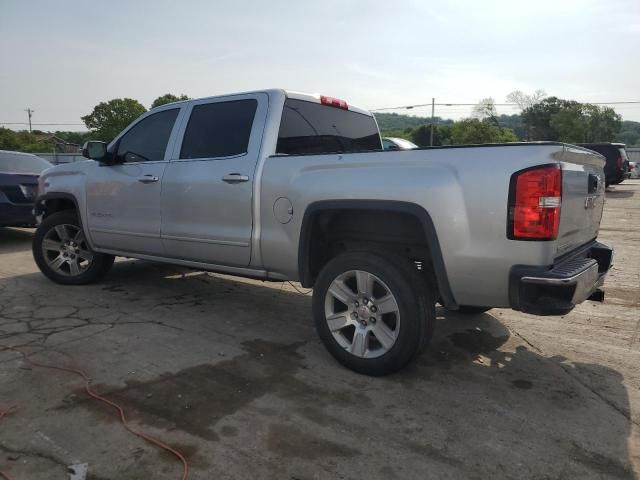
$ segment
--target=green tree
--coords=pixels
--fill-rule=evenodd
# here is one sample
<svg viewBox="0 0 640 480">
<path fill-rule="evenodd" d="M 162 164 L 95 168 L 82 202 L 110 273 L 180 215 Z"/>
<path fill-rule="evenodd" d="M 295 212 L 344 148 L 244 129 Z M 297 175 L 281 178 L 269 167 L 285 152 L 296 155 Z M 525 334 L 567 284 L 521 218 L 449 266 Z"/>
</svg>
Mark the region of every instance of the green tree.
<svg viewBox="0 0 640 480">
<path fill-rule="evenodd" d="M 480 144 L 491 143 L 514 142 L 519 140 L 511 129 L 498 127 L 490 122 L 483 121 L 476 119 L 463 119 L 450 126 L 450 136 L 447 140 L 447 144 L 455 145 L 462 144 Z"/>
<path fill-rule="evenodd" d="M 121 131 L 134 120 L 146 111 L 145 107 L 136 100 L 128 98 L 121 98 L 111 100 L 107 102 L 102 102 L 95 106 L 91 114 L 81 117 L 87 127 L 97 139 L 109 142 Z"/>
<path fill-rule="evenodd" d="M 622 121 L 621 131 L 615 136 L 614 140 L 620 142 L 624 143 L 628 146 L 640 146 L 640 122 L 630 121 Z"/>
<path fill-rule="evenodd" d="M 25 130 L 21 131 L 15 131 L 4 128 L 0 128 L 0 150 L 7 150 L 28 152 L 35 153 L 42 153 L 51 152 L 53 148 L 52 144 L 40 140 L 36 135 Z"/>
<path fill-rule="evenodd" d="M 585 116 L 582 113 L 582 105 L 575 105 L 570 107 L 564 108 L 550 116 L 549 122 L 549 126 L 555 131 L 554 140 L 558 140 L 571 143 L 576 143 L 587 142 L 588 132 L 588 127 Z"/>
<path fill-rule="evenodd" d="M 431 125 L 422 125 L 412 130 L 410 137 L 410 140 L 417 145 L 421 147 L 430 146 L 431 129 Z M 435 139 L 435 130 L 434 132 L 434 141 Z"/>
<path fill-rule="evenodd" d="M 70 143 L 81 145 L 86 141 L 89 140 L 90 132 L 82 132 L 60 131 L 56 131 L 55 134 L 58 137 Z"/>
<path fill-rule="evenodd" d="M 617 114 L 613 108 L 609 107 L 602 107 L 585 103 L 584 107 L 588 122 L 590 133 L 590 137 L 588 141 L 593 142 L 613 141 L 620 130 L 622 125 L 622 119 L 621 115 Z"/>
<path fill-rule="evenodd" d="M 410 132 L 408 139 L 420 147 L 430 146 L 431 134 L 431 125 L 421 125 Z M 440 146 L 447 143 L 449 136 L 449 130 L 452 124 L 447 124 L 445 125 L 434 125 L 433 140 L 433 146 Z"/>
<path fill-rule="evenodd" d="M 552 116 L 564 109 L 570 109 L 579 105 L 579 102 L 565 100 L 554 97 L 548 97 L 538 103 L 526 108 L 522 111 L 522 118 L 529 131 L 531 140 L 544 140 L 555 141 L 559 140 L 559 132 L 550 124 Z"/>
<path fill-rule="evenodd" d="M 381 131 L 396 131 L 408 129 L 414 129 L 426 124 L 431 124 L 431 117 L 423 117 L 394 113 L 389 113 L 375 112 L 374 115 Z M 444 119 L 435 115 L 433 122 L 437 125 L 454 123 L 452 119 Z"/>
<path fill-rule="evenodd" d="M 189 100 L 188 96 L 184 94 L 178 96 L 168 93 L 159 97 L 154 100 L 151 106 L 152 109 L 162 105 L 179 101 Z"/>
<path fill-rule="evenodd" d="M 611 107 L 600 107 L 595 105 L 575 103 L 575 104 L 562 109 L 550 117 L 550 127 L 556 131 L 558 140 L 569 143 L 600 142 L 608 142 L 614 140 L 621 127 L 621 117 Z"/>
</svg>

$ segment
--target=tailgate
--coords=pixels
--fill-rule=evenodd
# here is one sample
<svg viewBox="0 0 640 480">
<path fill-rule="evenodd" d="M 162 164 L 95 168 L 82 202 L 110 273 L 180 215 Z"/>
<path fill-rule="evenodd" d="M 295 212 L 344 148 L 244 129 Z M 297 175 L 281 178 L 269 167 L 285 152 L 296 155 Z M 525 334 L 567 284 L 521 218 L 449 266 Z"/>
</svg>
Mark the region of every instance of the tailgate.
<svg viewBox="0 0 640 480">
<path fill-rule="evenodd" d="M 605 199 L 605 185 L 604 168 L 606 161 L 604 157 L 592 151 L 567 145 L 559 156 L 562 172 L 562 199 L 559 230 L 557 241 L 557 255 L 563 254 L 592 240 L 597 237 Z"/>
</svg>

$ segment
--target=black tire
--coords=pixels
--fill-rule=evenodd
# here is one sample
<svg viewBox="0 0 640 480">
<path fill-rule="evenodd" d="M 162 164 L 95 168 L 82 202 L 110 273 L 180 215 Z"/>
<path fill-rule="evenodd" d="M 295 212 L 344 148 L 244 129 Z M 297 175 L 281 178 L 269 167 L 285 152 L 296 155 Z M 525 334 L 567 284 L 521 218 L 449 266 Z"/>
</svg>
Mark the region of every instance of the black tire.
<svg viewBox="0 0 640 480">
<path fill-rule="evenodd" d="M 64 275 L 57 272 L 50 266 L 45 258 L 45 254 L 43 250 L 43 240 L 49 231 L 60 225 L 72 225 L 81 228 L 77 215 L 72 211 L 60 211 L 52 214 L 45 218 L 36 230 L 33 241 L 32 248 L 34 259 L 41 272 L 48 278 L 57 283 L 68 285 L 82 285 L 91 283 L 96 281 L 103 277 L 111 267 L 114 261 L 114 256 L 91 251 L 87 243 L 86 248 L 93 256 L 93 259 L 85 269 L 77 275 Z"/>
<path fill-rule="evenodd" d="M 484 313 L 491 309 L 492 307 L 477 306 L 473 306 L 461 305 L 457 311 L 459 313 L 468 315 L 472 315 Z"/>
<path fill-rule="evenodd" d="M 326 348 L 340 364 L 356 372 L 372 376 L 380 376 L 389 374 L 401 369 L 426 347 L 432 336 L 435 323 L 435 299 L 434 294 L 412 264 L 405 259 L 384 253 L 364 251 L 355 251 L 341 254 L 330 260 L 320 273 L 314 286 L 313 299 L 313 314 L 317 331 Z M 325 301 L 328 290 L 336 278 L 350 271 L 364 271 L 374 275 L 383 282 L 395 298 L 401 320 L 396 335 L 395 343 L 383 354 L 374 358 L 364 358 L 350 353 L 345 346 L 340 345 L 332 333 L 325 317 Z"/>
</svg>

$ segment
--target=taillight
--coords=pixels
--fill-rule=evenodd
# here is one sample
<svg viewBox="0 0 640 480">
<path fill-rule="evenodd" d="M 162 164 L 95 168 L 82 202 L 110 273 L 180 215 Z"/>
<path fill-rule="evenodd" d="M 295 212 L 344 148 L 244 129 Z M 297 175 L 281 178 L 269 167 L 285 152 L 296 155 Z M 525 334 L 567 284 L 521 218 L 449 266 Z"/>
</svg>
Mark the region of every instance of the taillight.
<svg viewBox="0 0 640 480">
<path fill-rule="evenodd" d="M 617 159 L 617 166 L 619 170 L 622 170 L 624 167 L 624 160 L 622 156 L 619 156 Z"/>
<path fill-rule="evenodd" d="M 518 240 L 552 240 L 557 238 L 559 226 L 562 189 L 562 176 L 560 166 L 556 164 L 539 167 L 535 167 L 518 172 L 512 175 L 509 201 L 509 211 L 508 238 Z"/>
<path fill-rule="evenodd" d="M 322 95 L 320 98 L 322 104 L 336 107 L 344 109 L 348 109 L 348 105 L 346 101 L 339 99 L 327 96 Z"/>
</svg>

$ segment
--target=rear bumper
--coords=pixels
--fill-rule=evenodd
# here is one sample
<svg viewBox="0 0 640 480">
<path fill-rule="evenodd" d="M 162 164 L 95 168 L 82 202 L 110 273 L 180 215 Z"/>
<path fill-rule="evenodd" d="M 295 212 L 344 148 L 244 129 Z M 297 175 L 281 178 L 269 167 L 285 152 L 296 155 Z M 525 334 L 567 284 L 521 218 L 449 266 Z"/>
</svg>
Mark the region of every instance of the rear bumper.
<svg viewBox="0 0 640 480">
<path fill-rule="evenodd" d="M 578 304 L 590 298 L 602 285 L 607 272 L 611 268 L 613 256 L 613 248 L 598 242 L 593 242 L 561 258 L 553 265 L 546 267 L 516 266 L 512 268 L 510 280 L 510 300 L 512 308 L 537 315 L 562 315 L 568 313 Z"/>
</svg>

